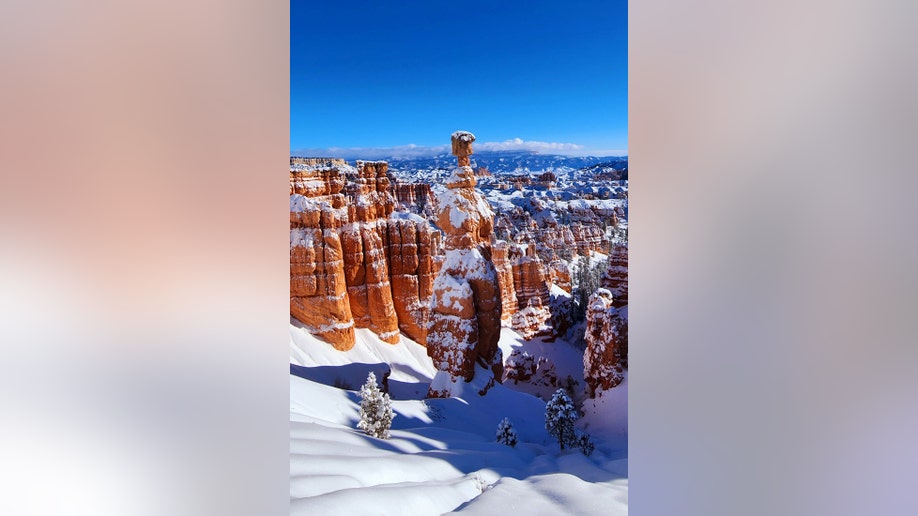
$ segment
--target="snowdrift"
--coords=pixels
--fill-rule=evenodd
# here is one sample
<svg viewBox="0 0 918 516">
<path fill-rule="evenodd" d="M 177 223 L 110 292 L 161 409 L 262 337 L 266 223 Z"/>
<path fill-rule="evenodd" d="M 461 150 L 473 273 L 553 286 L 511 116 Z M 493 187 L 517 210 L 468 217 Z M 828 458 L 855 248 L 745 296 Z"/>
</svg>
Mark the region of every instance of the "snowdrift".
<svg viewBox="0 0 918 516">
<path fill-rule="evenodd" d="M 338 351 L 291 323 L 290 430 L 290 480 L 291 514 L 362 514 L 368 511 L 384 514 L 493 514 L 513 510 L 528 514 L 627 514 L 627 418 L 627 390 L 616 388 L 594 402 L 587 400 L 586 416 L 576 425 L 591 432 L 597 448 L 589 458 L 576 450 L 560 450 L 544 430 L 545 402 L 530 394 L 497 384 L 484 398 L 476 395 L 444 399 L 422 399 L 435 372 L 424 348 L 404 337 L 395 345 L 382 342 L 369 330 L 357 330 L 357 344 L 347 352 Z M 390 440 L 375 439 L 356 429 L 360 400 L 356 392 L 370 371 L 390 370 L 389 383 L 395 413 Z M 505 327 L 499 342 L 506 358 L 510 349 L 522 346 L 530 352 L 551 356 L 562 373 L 576 368 L 577 350 L 564 343 L 527 342 Z M 519 434 L 519 443 L 513 448 L 495 442 L 495 431 L 502 418 L 508 417 Z"/>
</svg>

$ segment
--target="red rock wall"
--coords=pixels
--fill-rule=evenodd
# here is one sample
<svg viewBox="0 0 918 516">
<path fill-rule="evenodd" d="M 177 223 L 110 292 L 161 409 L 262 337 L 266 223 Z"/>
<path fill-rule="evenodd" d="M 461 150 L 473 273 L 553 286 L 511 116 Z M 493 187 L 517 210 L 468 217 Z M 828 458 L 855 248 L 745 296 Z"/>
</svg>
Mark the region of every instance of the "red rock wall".
<svg viewBox="0 0 918 516">
<path fill-rule="evenodd" d="M 432 214 L 433 206 L 435 201 L 429 184 L 421 183 L 408 183 L 402 182 L 390 177 L 390 190 L 393 197 L 395 198 L 399 208 L 418 214 L 425 213 Z"/>
<path fill-rule="evenodd" d="M 386 219 L 394 210 L 395 202 L 388 190 L 387 163 L 357 161 L 357 174 L 351 174 L 344 190 L 348 201 L 348 224 L 341 233 L 341 239 L 344 250 L 344 267 L 348 295 L 355 323 L 358 328 L 369 328 L 383 340 L 392 343 L 398 342 L 398 320 L 394 305 L 386 255 L 387 240 Z"/>
<path fill-rule="evenodd" d="M 341 234 L 341 240 L 344 251 L 344 269 L 348 296 L 355 323 L 358 328 L 369 328 L 380 336 L 385 341 L 393 343 L 398 341 L 398 322 L 393 302 L 384 242 L 375 223 L 352 223 Z"/>
<path fill-rule="evenodd" d="M 427 223 L 415 220 L 396 219 L 388 221 L 388 245 L 387 252 L 394 307 L 397 317 L 399 329 L 416 342 L 426 346 L 427 334 L 427 325 L 430 314 L 430 301 L 433 291 L 433 283 L 435 276 L 435 265 L 434 254 L 439 247 L 440 234 Z"/>
<path fill-rule="evenodd" d="M 307 158 L 292 158 L 290 183 L 291 205 L 291 315 L 304 324 L 307 329 L 340 349 L 349 349 L 355 342 L 354 327 L 371 329 L 383 340 L 394 343 L 399 341 L 399 330 L 423 344 L 426 338 L 426 330 L 433 279 L 441 264 L 436 255 L 440 250 L 440 235 L 425 220 L 390 218 L 396 206 L 385 162 L 358 162 L 357 169 L 338 162 L 330 164 L 321 158 L 314 163 Z"/>
<path fill-rule="evenodd" d="M 339 173 L 338 169 L 332 168 L 313 168 L 304 170 L 291 170 L 290 177 L 290 195 L 297 194 L 312 198 L 337 194 L 341 193 L 345 185 L 345 178 Z"/>
<path fill-rule="evenodd" d="M 334 174 L 326 174 L 327 186 L 323 189 L 305 188 L 303 184 L 312 183 L 325 172 L 318 172 L 312 175 L 303 173 L 291 174 L 290 253 L 290 313 L 310 331 L 333 345 L 336 349 L 347 350 L 353 346 L 355 337 L 353 320 L 348 301 L 342 256 L 343 248 L 337 232 L 347 221 L 344 196 L 339 193 L 343 182 Z M 326 193 L 310 199 L 294 193 L 295 190 L 315 192 L 320 190 Z"/>
<path fill-rule="evenodd" d="M 498 240 L 492 247 L 492 259 L 497 273 L 501 296 L 502 304 L 502 310 L 501 319 L 504 324 L 509 325 L 511 317 L 519 310 L 514 282 L 514 274 L 512 265 L 509 256 L 511 245 L 504 241 Z"/>
</svg>

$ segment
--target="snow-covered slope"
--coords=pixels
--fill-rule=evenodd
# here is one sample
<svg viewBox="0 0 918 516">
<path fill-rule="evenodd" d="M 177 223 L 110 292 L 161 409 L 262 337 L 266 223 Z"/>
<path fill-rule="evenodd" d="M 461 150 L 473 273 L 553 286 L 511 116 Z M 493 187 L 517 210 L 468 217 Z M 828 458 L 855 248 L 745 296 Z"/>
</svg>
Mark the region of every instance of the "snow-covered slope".
<svg viewBox="0 0 918 516">
<path fill-rule="evenodd" d="M 612 415 L 620 409 L 611 397 L 587 409 L 588 413 L 577 426 L 591 430 L 597 450 L 588 458 L 577 450 L 560 450 L 544 430 L 544 402 L 533 396 L 497 384 L 483 398 L 475 394 L 464 397 L 425 400 L 411 395 L 429 382 L 434 370 L 424 348 L 404 338 L 395 345 L 384 343 L 367 330 L 358 330 L 358 344 L 348 352 L 337 351 L 291 324 L 291 363 L 304 369 L 290 377 L 291 458 L 290 467 L 291 514 L 384 514 L 503 513 L 509 509 L 525 514 L 627 514 L 627 444 Z M 364 380 L 367 372 L 354 364 L 372 367 L 389 363 L 395 415 L 390 440 L 375 439 L 356 429 L 360 401 L 356 391 L 333 387 L 335 381 L 357 388 Z M 502 419 L 508 416 L 519 434 L 520 443 L 513 449 L 495 442 L 495 430 Z M 509 349 L 524 343 L 513 331 L 503 331 L 500 346 Z M 561 370 L 575 367 L 573 352 L 555 356 Z M 553 344 L 540 343 L 548 354 Z M 336 371 L 338 376 L 322 373 Z"/>
<path fill-rule="evenodd" d="M 401 334 L 399 343 L 393 345 L 382 341 L 370 329 L 356 329 L 356 345 L 349 351 L 339 351 L 317 338 L 300 326 L 296 320 L 291 317 L 290 336 L 290 354 L 291 372 L 323 384 L 356 390 L 363 384 L 369 371 L 374 371 L 381 380 L 383 376 L 382 371 L 391 370 L 390 383 L 390 393 L 394 399 L 421 399 L 426 395 L 427 389 L 436 371 L 424 348 Z"/>
</svg>

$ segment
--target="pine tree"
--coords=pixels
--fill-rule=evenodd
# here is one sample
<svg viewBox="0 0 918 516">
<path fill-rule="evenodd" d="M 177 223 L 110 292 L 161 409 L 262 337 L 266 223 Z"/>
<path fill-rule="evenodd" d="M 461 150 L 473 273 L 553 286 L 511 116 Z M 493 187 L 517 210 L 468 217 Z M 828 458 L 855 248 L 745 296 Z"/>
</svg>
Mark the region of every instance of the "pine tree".
<svg viewBox="0 0 918 516">
<path fill-rule="evenodd" d="M 559 388 L 554 394 L 546 406 L 545 421 L 545 427 L 549 434 L 557 439 L 562 450 L 567 446 L 570 447 L 577 446 L 575 431 L 573 424 L 579 417 L 572 401 L 563 388 Z"/>
<path fill-rule="evenodd" d="M 375 374 L 370 372 L 365 383 L 360 390 L 361 403 L 360 410 L 360 420 L 357 428 L 364 430 L 368 435 L 387 440 L 394 415 L 388 394 L 381 392 L 377 385 Z"/>
<path fill-rule="evenodd" d="M 497 442 L 514 448 L 518 441 L 518 436 L 509 419 L 505 417 L 498 426 L 496 434 Z"/>
</svg>

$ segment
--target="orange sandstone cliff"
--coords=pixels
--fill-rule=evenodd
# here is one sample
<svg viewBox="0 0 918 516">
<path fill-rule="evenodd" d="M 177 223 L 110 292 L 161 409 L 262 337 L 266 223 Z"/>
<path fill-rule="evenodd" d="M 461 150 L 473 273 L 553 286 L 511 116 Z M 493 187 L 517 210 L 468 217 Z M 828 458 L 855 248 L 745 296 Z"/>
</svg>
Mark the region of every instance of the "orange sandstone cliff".
<svg viewBox="0 0 918 516">
<path fill-rule="evenodd" d="M 354 343 L 354 324 L 347 296 L 347 291 L 342 256 L 344 251 L 337 231 L 347 223 L 346 201 L 341 192 L 344 182 L 337 171 L 323 170 L 312 173 L 291 172 L 290 220 L 290 313 L 311 332 L 330 343 L 336 348 L 342 350 L 350 349 Z"/>
<path fill-rule="evenodd" d="M 336 349 L 347 350 L 355 344 L 354 328 L 370 328 L 385 342 L 398 343 L 400 330 L 419 343 L 425 343 L 433 276 L 439 263 L 435 257 L 440 247 L 439 233 L 420 217 L 394 211 L 397 203 L 392 191 L 385 162 L 358 162 L 355 169 L 341 160 L 310 158 L 291 158 L 291 242 L 291 316 L 300 321 L 307 330 L 332 344 Z"/>
</svg>

